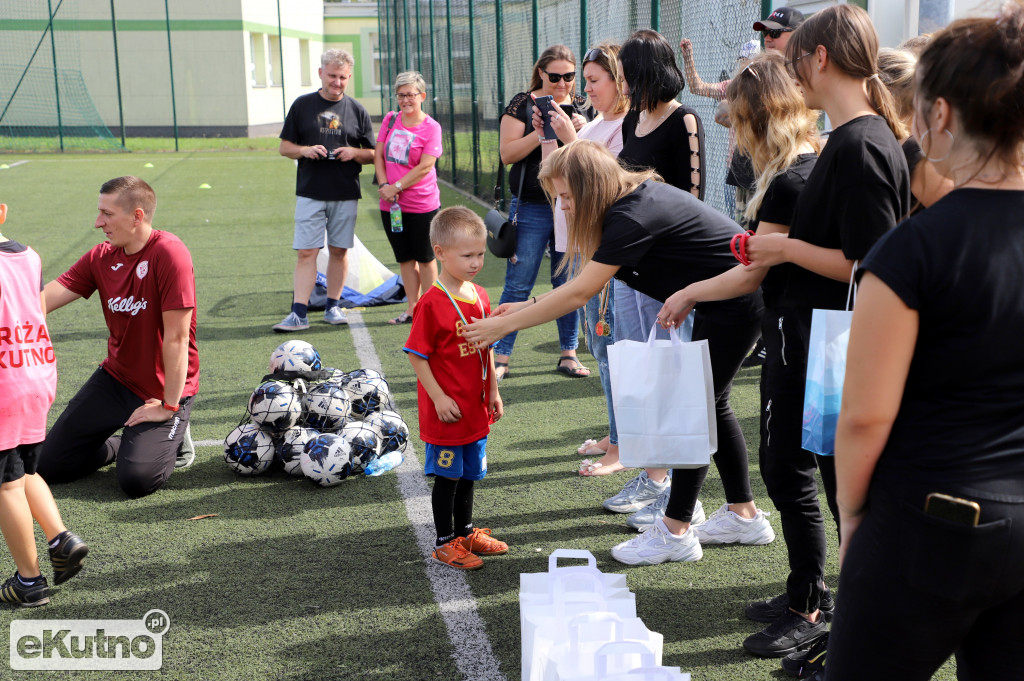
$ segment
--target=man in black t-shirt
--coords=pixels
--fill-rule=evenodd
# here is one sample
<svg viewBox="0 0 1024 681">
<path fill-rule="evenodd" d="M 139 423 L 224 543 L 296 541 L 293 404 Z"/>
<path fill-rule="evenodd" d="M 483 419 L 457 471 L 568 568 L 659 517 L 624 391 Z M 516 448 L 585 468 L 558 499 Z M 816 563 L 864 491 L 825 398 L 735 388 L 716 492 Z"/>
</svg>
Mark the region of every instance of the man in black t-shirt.
<svg viewBox="0 0 1024 681">
<path fill-rule="evenodd" d="M 276 332 L 291 332 L 308 329 L 307 306 L 316 278 L 316 258 L 324 243 L 326 233 L 329 256 L 327 272 L 327 304 L 323 320 L 331 324 L 344 324 L 348 321 L 339 303 L 347 272 L 347 249 L 353 248 L 357 203 L 361 195 L 359 181 L 361 165 L 373 163 L 375 146 L 370 118 L 364 107 L 354 99 L 344 95 L 354 64 L 353 56 L 344 50 L 330 49 L 323 53 L 319 70 L 322 86 L 318 91 L 297 98 L 292 104 L 281 132 L 280 154 L 297 161 L 295 228 L 293 247 L 298 253 L 294 282 L 294 294 L 291 312 L 283 321 L 273 327 Z"/>
</svg>

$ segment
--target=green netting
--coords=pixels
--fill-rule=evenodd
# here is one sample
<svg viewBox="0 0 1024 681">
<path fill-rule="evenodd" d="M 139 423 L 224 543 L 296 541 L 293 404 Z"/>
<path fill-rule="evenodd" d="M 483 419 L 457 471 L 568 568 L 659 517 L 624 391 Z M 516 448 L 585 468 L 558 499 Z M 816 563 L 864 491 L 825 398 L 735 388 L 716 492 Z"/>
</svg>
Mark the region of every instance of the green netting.
<svg viewBox="0 0 1024 681">
<path fill-rule="evenodd" d="M 80 68 L 80 54 L 77 31 L 50 31 L 50 12 L 52 8 L 54 22 L 76 22 L 79 18 L 76 0 L 0 0 L 0 151 L 108 150 L 121 148 L 120 141 L 115 139 L 102 119 L 88 90 Z"/>
<path fill-rule="evenodd" d="M 637 28 L 656 28 L 675 46 L 684 35 L 692 40 L 699 73 L 708 83 L 722 80 L 731 71 L 743 43 L 757 37 L 751 26 L 759 17 L 761 3 L 750 0 L 682 0 L 678 2 L 631 2 L 623 0 L 507 0 L 503 1 L 441 0 L 378 0 L 381 41 L 385 109 L 394 109 L 391 86 L 397 73 L 411 68 L 422 72 L 431 91 L 424 109 L 440 122 L 444 131 L 445 154 L 438 163 L 441 177 L 489 202 L 493 194 L 498 164 L 498 120 L 509 98 L 527 87 L 532 66 L 539 51 L 554 43 L 567 44 L 580 58 L 587 47 L 605 40 L 623 41 Z M 705 125 L 708 173 L 706 202 L 725 212 L 728 200 L 724 186 L 729 132 L 713 122 L 716 102 L 684 92 L 681 101 L 698 111 Z"/>
</svg>

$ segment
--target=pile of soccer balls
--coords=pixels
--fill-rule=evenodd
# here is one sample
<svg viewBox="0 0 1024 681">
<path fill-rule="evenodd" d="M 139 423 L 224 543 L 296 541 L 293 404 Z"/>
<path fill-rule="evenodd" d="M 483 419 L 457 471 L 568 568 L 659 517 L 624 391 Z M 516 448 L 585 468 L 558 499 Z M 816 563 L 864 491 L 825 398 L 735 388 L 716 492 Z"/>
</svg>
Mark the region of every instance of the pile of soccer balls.
<svg viewBox="0 0 1024 681">
<path fill-rule="evenodd" d="M 320 355 L 311 344 L 300 340 L 288 340 L 270 354 L 270 374 L 285 372 L 330 372 L 329 378 L 313 381 L 296 378 L 289 380 L 267 380 L 256 388 L 249 399 L 246 419 L 228 435 L 224 442 L 225 460 L 232 469 L 241 475 L 257 475 L 268 471 L 277 461 L 290 475 L 303 476 L 322 486 L 331 487 L 357 474 L 378 475 L 401 463 L 409 438 L 409 429 L 394 407 L 387 382 L 379 372 L 371 369 L 359 369 L 348 373 L 323 367 Z"/>
</svg>

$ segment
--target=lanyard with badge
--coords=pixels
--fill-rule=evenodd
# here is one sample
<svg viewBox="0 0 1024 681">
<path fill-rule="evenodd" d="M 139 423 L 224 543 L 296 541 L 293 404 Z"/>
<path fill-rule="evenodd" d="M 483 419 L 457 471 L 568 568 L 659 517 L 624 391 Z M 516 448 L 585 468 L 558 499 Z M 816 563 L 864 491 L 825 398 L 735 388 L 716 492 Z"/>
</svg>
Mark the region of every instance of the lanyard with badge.
<svg viewBox="0 0 1024 681">
<path fill-rule="evenodd" d="M 444 285 L 440 280 L 435 280 L 435 284 L 444 292 L 455 309 L 464 326 L 467 326 L 469 323 L 463 314 L 460 308 L 455 300 Z M 485 384 L 488 377 L 488 360 L 484 358 L 484 354 L 478 347 L 476 351 L 480 360 L 482 371 L 482 378 Z M 476 303 L 480 309 L 482 319 L 485 316 L 482 304 L 478 294 Z"/>
</svg>

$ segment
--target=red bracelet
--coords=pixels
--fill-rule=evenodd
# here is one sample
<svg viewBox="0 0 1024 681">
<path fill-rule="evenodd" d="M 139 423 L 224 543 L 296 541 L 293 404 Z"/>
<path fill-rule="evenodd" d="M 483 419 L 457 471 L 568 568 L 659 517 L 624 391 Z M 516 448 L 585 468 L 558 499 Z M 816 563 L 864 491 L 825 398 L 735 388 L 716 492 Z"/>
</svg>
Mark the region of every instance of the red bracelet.
<svg viewBox="0 0 1024 681">
<path fill-rule="evenodd" d="M 172 406 L 168 404 L 165 402 L 163 402 L 162 405 L 164 409 L 169 411 L 172 412 L 178 412 L 180 408 L 180 405 L 176 405 Z"/>
</svg>

